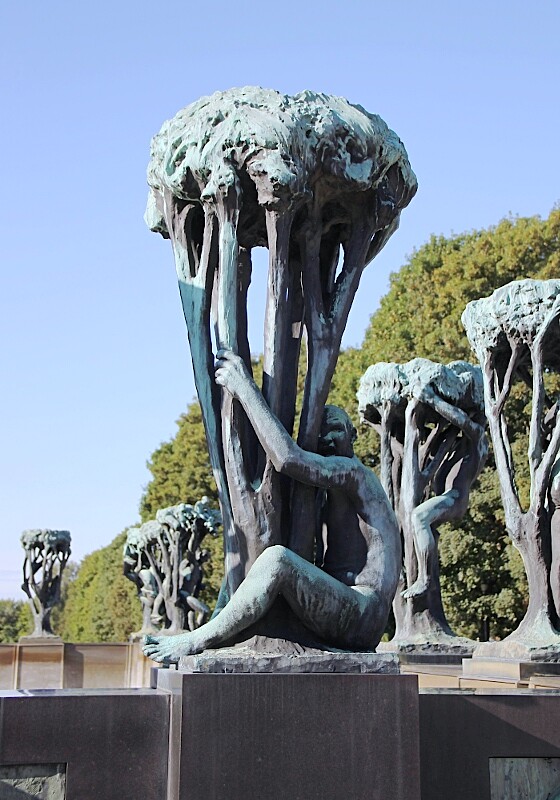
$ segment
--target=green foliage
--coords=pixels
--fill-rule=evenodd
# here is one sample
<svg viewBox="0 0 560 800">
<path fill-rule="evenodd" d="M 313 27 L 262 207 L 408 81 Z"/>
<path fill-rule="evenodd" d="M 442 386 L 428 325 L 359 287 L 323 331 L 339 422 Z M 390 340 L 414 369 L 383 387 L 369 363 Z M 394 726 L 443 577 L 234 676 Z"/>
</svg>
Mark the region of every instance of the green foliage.
<svg viewBox="0 0 560 800">
<path fill-rule="evenodd" d="M 471 496 L 469 511 L 459 524 L 442 526 L 439 550 L 440 554 L 442 597 L 450 624 L 464 635 L 479 639 L 483 634 L 483 620 L 489 619 L 491 635 L 503 636 L 517 625 L 525 609 L 527 586 L 521 559 L 513 547 L 505 530 L 504 515 L 493 464 L 483 471 Z"/>
<path fill-rule="evenodd" d="M 74 561 L 68 561 L 62 575 L 60 599 L 59 603 L 54 607 L 51 616 L 51 624 L 53 631 L 57 634 L 62 629 L 64 612 L 68 596 L 69 588 L 77 576 L 79 569 L 79 564 Z"/>
<path fill-rule="evenodd" d="M 13 643 L 18 641 L 20 637 L 28 635 L 33 631 L 33 623 L 31 611 L 28 603 L 24 601 L 4 600 L 0 600 L 0 643 Z"/>
<path fill-rule="evenodd" d="M 181 416 L 177 422 L 178 429 L 174 437 L 154 451 L 147 465 L 153 477 L 146 489 L 140 503 L 140 513 L 142 522 L 155 518 L 156 512 L 160 509 L 181 502 L 193 504 L 205 495 L 217 502 L 217 490 L 213 477 L 207 447 L 200 406 L 197 402 L 189 405 L 186 413 Z"/>
<path fill-rule="evenodd" d="M 432 236 L 391 279 L 390 290 L 372 317 L 361 350 L 348 350 L 341 354 L 329 400 L 345 407 L 356 420 L 356 392 L 359 379 L 369 365 L 383 361 L 405 362 L 418 356 L 445 363 L 458 359 L 474 361 L 460 319 L 467 302 L 488 295 L 496 288 L 510 281 L 525 278 L 548 279 L 560 275 L 560 210 L 554 209 L 546 221 L 536 217 L 504 220 L 494 227 L 448 238 Z M 489 619 L 491 636 L 504 636 L 515 628 L 523 615 L 527 600 L 525 575 L 520 557 L 509 541 L 505 529 L 497 475 L 491 458 L 471 494 L 471 508 L 461 524 L 454 527 L 442 525 L 440 545 L 442 594 L 449 620 L 459 633 L 480 637 L 484 617 Z M 523 385 L 515 385 L 508 413 L 516 473 L 522 504 L 526 505 L 528 497 L 527 450 L 527 425 L 530 395 Z M 356 450 L 366 463 L 376 463 L 379 446 L 376 435 L 367 429 Z"/>
<path fill-rule="evenodd" d="M 122 553 L 126 535 L 125 531 L 120 534 L 107 546 L 95 551 L 83 559 L 75 579 L 69 583 L 64 607 L 60 616 L 58 631 L 65 641 L 78 642 L 113 642 L 126 641 L 130 633 L 140 629 L 142 622 L 141 607 L 133 584 L 122 575 Z"/>
<path fill-rule="evenodd" d="M 560 273 L 560 210 L 556 210 L 544 221 L 537 217 L 502 220 L 496 227 L 448 238 L 432 236 L 429 242 L 414 253 L 409 262 L 391 278 L 390 291 L 383 299 L 367 330 L 361 352 L 364 365 L 381 360 L 406 361 L 418 355 L 436 360 L 471 359 L 471 353 L 460 319 L 467 301 L 489 295 L 494 289 L 510 281 L 528 277 L 545 279 Z"/>
<path fill-rule="evenodd" d="M 178 429 L 173 439 L 164 443 L 152 454 L 148 467 L 153 477 L 146 488 L 140 504 L 140 514 L 143 522 L 154 518 L 158 509 L 184 502 L 193 504 L 206 494 L 218 506 L 217 490 L 211 468 L 200 406 L 197 402 L 193 402 L 177 422 Z M 204 565 L 204 583 L 200 598 L 212 609 L 215 605 L 223 578 L 224 570 L 223 544 L 221 536 L 213 538 L 207 535 L 202 544 L 209 553 L 209 559 Z M 262 383 L 262 358 L 255 358 L 252 364 L 254 378 L 257 383 Z"/>
<path fill-rule="evenodd" d="M 204 564 L 204 576 L 202 588 L 200 595 L 200 600 L 205 603 L 211 610 L 215 606 L 224 574 L 224 564 L 223 543 L 221 533 L 214 537 L 207 535 L 204 539 L 202 545 L 203 549 L 207 550 L 209 554 L 209 558 Z"/>
<path fill-rule="evenodd" d="M 145 491 L 140 504 L 140 514 L 143 522 L 154 518 L 157 510 L 183 502 L 193 504 L 206 495 L 218 506 L 217 490 L 211 469 L 201 411 L 198 401 L 189 405 L 186 413 L 181 416 L 177 422 L 178 429 L 173 439 L 164 443 L 152 454 L 148 467 L 153 476 Z M 209 558 L 204 567 L 204 583 L 200 598 L 204 602 L 212 609 L 215 605 L 224 574 L 223 561 L 223 544 L 220 536 L 214 538 L 208 536 L 204 539 L 203 546 L 209 553 Z"/>
</svg>

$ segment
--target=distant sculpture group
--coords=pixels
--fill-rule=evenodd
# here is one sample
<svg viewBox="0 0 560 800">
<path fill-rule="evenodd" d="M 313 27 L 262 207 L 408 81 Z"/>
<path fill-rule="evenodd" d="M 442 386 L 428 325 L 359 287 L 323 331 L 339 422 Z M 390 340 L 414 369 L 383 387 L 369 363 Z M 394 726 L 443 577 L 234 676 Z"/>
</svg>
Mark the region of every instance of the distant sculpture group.
<svg viewBox="0 0 560 800">
<path fill-rule="evenodd" d="M 209 504 L 205 497 L 193 505 L 183 503 L 159 510 L 155 519 L 128 531 L 123 553 L 124 573 L 137 587 L 143 611 L 143 624 L 138 634 L 145 634 L 164 629 L 173 634 L 186 629 L 193 630 L 205 622 L 210 610 L 198 597 L 203 586 L 203 566 L 208 557 L 208 551 L 202 548 L 202 542 L 206 535 L 217 536 L 221 522 L 220 513 Z"/>
<path fill-rule="evenodd" d="M 53 636 L 50 618 L 53 609 L 60 600 L 62 574 L 70 555 L 71 536 L 68 531 L 44 529 L 25 530 L 21 536 L 21 542 L 25 552 L 22 589 L 28 597 L 34 624 L 33 637 Z"/>
<path fill-rule="evenodd" d="M 405 364 L 381 363 L 371 366 L 361 379 L 358 395 L 360 416 L 379 431 L 381 442 L 381 480 L 398 517 L 404 545 L 403 585 L 394 602 L 396 629 L 394 642 L 401 645 L 422 644 L 455 649 L 470 644 L 454 636 L 446 620 L 441 600 L 437 548 L 437 526 L 442 523 L 460 519 L 467 509 L 470 489 L 485 463 L 487 451 L 481 369 L 465 362 L 454 362 L 445 366 L 420 357 Z"/>
<path fill-rule="evenodd" d="M 519 627 L 505 640 L 550 657 L 560 654 L 560 419 L 558 399 L 547 394 L 547 378 L 560 371 L 560 280 L 522 280 L 502 286 L 489 297 L 468 303 L 462 318 L 469 340 L 482 366 L 486 414 L 491 435 L 504 508 L 507 531 L 522 557 L 528 579 L 529 599 L 527 611 Z M 507 424 L 507 404 L 514 380 L 522 380 L 531 388 L 532 396 L 529 436 L 528 464 L 530 475 L 530 497 L 528 509 L 523 509 L 515 480 L 515 471 Z"/>
<path fill-rule="evenodd" d="M 353 454 L 354 429 L 344 411 L 325 405 L 350 307 L 363 270 L 397 228 L 400 213 L 415 195 L 416 181 L 401 141 L 379 118 L 339 98 L 307 92 L 292 97 L 249 87 L 203 98 L 177 114 L 153 139 L 148 178 L 151 189 L 146 218 L 151 229 L 171 239 L 210 455 L 222 510 L 226 577 L 213 618 L 200 626 L 175 619 L 164 600 L 155 557 L 138 558 L 139 540 L 161 541 L 158 525 L 175 532 L 176 512 L 168 510 L 129 536 L 130 576 L 136 581 L 145 607 L 144 631 L 149 631 L 164 604 L 169 624 L 166 634 L 147 634 L 143 651 L 157 661 L 177 661 L 181 656 L 248 640 L 255 635 L 323 649 L 373 650 L 382 635 L 393 599 L 396 620 L 395 647 L 472 648 L 473 644 L 454 635 L 445 619 L 439 590 L 438 525 L 461 518 L 487 455 L 486 418 L 493 442 L 510 536 L 523 557 L 529 579 L 530 599 L 526 618 L 512 638 L 560 653 L 559 612 L 560 416 L 546 392 L 544 373 L 560 368 L 560 281 L 514 283 L 467 307 L 463 320 L 481 367 L 458 361 L 445 366 L 425 359 L 371 366 L 362 380 L 359 393 L 360 413 L 381 435 L 381 485 Z M 523 512 L 516 491 L 504 409 L 515 377 L 529 382 L 533 390 L 530 441 L 531 505 Z M 264 377 L 261 389 L 253 381 L 247 331 L 247 293 L 252 271 L 251 252 L 256 245 L 269 247 L 269 268 L 263 349 Z M 300 343 L 306 331 L 307 368 L 296 442 L 293 438 Z M 177 588 L 170 603 L 177 605 Z"/>
</svg>

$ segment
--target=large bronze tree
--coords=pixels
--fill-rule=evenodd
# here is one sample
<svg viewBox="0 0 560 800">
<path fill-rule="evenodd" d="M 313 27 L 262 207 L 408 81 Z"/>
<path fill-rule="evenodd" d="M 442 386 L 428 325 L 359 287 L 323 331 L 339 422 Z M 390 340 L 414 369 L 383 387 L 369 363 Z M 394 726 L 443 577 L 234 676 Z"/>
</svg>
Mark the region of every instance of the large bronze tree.
<svg viewBox="0 0 560 800">
<path fill-rule="evenodd" d="M 527 279 L 512 282 L 494 291 L 491 296 L 468 303 L 462 318 L 470 343 L 480 362 L 483 374 L 486 414 L 492 439 L 508 533 L 522 557 L 528 579 L 529 601 L 525 616 L 517 629 L 504 641 L 506 654 L 558 659 L 560 655 L 560 555 L 559 525 L 560 509 L 560 417 L 557 398 L 550 396 L 547 385 L 560 369 L 560 280 L 537 281 Z M 530 475 L 530 494 L 528 506 L 524 507 L 516 481 L 516 466 L 508 433 L 508 403 L 515 380 L 524 381 L 531 388 L 532 398 L 529 428 L 528 466 Z M 494 645 L 492 651 L 505 649 Z"/>
<path fill-rule="evenodd" d="M 393 647 L 406 650 L 417 648 L 430 651 L 469 652 L 475 644 L 454 634 L 446 620 L 440 592 L 438 551 L 439 527 L 442 523 L 460 520 L 468 507 L 470 490 L 484 465 L 487 453 L 481 371 L 464 361 L 453 362 L 446 366 L 421 357 L 403 364 L 380 362 L 368 368 L 361 380 L 357 396 L 361 418 L 377 430 L 381 439 L 381 481 L 395 510 L 403 539 L 403 569 L 402 580 L 393 604 L 396 626 Z"/>
<path fill-rule="evenodd" d="M 262 245 L 270 251 L 263 346 L 264 362 L 263 395 L 271 410 L 291 434 L 294 430 L 297 369 L 303 333 L 307 342 L 307 374 L 297 439 L 303 449 L 315 450 L 322 416 L 350 307 L 365 266 L 375 257 L 398 226 L 400 212 L 414 196 L 417 185 L 401 141 L 380 118 L 340 98 L 305 91 L 293 97 L 256 87 L 221 92 L 200 100 L 179 112 L 153 139 L 148 177 L 151 190 L 146 217 L 149 227 L 171 240 L 191 349 L 196 384 L 222 510 L 228 593 L 234 592 L 259 554 L 269 545 L 282 543 L 309 560 L 313 559 L 316 490 L 281 477 L 266 458 L 240 404 L 214 383 L 214 356 L 219 349 L 234 350 L 251 367 L 247 328 L 247 294 L 252 272 L 251 250 Z"/>
</svg>

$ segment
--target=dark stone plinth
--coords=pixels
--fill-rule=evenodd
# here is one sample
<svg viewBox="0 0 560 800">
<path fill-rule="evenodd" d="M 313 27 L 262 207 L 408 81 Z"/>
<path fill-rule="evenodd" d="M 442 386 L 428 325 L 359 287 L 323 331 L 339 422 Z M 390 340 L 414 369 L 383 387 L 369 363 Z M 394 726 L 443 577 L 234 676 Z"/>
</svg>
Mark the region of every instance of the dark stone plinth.
<svg viewBox="0 0 560 800">
<path fill-rule="evenodd" d="M 393 653 L 397 655 L 401 664 L 423 664 L 437 666 L 455 664 L 460 665 L 463 659 L 470 657 L 478 643 L 461 637 L 447 637 L 439 641 L 425 642 L 421 643 L 399 642 L 394 641 L 380 643 L 377 648 L 378 652 L 387 653 Z"/>
<path fill-rule="evenodd" d="M 351 674 L 187 674 L 170 670 L 159 670 L 157 687 L 173 692 L 169 800 L 306 800 L 419 800 L 418 692 L 416 676 Z"/>
<path fill-rule="evenodd" d="M 164 800 L 166 796 L 169 723 L 169 695 L 151 690 L 129 690 L 99 691 L 61 690 L 29 691 L 0 692 L 0 766 L 67 763 L 66 782 L 66 800 Z"/>
<path fill-rule="evenodd" d="M 212 674 L 237 673 L 289 673 L 293 674 L 312 673 L 392 674 L 399 674 L 399 661 L 395 655 L 370 652 L 323 651 L 307 648 L 303 649 L 299 652 L 272 652 L 265 648 L 256 650 L 252 644 L 205 651 L 200 654 L 181 658 L 179 664 L 179 672 Z"/>
<path fill-rule="evenodd" d="M 548 690 L 514 690 L 497 692 L 456 690 L 428 690 L 420 695 L 420 744 L 421 750 L 422 800 L 515 800 L 514 796 L 492 795 L 490 785 L 490 759 L 560 758 L 560 693 Z M 536 792 L 531 797 L 547 797 Z"/>
</svg>

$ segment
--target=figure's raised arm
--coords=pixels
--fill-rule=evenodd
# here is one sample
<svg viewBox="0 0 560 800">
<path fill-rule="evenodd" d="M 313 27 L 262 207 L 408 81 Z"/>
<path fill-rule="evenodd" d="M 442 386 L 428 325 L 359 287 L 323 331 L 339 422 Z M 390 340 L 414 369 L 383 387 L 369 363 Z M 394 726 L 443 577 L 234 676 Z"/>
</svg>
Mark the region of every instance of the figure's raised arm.
<svg viewBox="0 0 560 800">
<path fill-rule="evenodd" d="M 458 407 L 451 404 L 438 395 L 430 385 L 423 386 L 418 385 L 413 387 L 413 396 L 423 403 L 431 407 L 447 421 L 461 430 L 472 440 L 479 440 L 484 434 L 484 427 L 472 419 L 468 414 Z"/>
<path fill-rule="evenodd" d="M 345 486 L 356 477 L 356 459 L 343 456 L 331 455 L 327 457 L 301 449 L 291 437 L 281 423 L 271 411 L 241 358 L 233 352 L 221 350 L 217 352 L 215 378 L 217 384 L 222 386 L 241 403 L 263 448 L 277 471 L 288 475 L 297 481 L 318 487 L 329 488 Z"/>
</svg>

